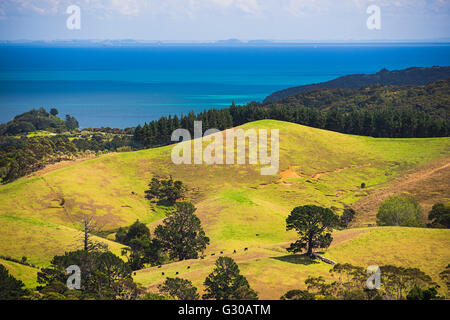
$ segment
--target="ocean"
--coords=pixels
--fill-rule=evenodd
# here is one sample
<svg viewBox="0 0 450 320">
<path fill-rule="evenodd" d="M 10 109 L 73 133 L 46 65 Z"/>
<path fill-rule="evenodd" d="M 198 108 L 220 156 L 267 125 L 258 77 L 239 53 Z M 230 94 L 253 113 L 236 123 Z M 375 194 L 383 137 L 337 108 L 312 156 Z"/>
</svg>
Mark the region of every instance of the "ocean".
<svg viewBox="0 0 450 320">
<path fill-rule="evenodd" d="M 374 73 L 385 67 L 390 70 L 439 65 L 450 66 L 450 44 L 348 45 L 319 45 L 235 46 L 199 45 L 195 46 L 171 45 L 132 47 L 49 47 L 4 45 L 0 47 L 0 123 L 7 122 L 16 115 L 34 108 L 57 108 L 61 117 L 67 114 L 77 117 L 81 127 L 113 127 L 122 128 L 135 126 L 171 114 L 185 114 L 191 111 L 199 112 L 207 109 L 228 107 L 233 101 L 238 105 L 253 101 L 261 101 L 272 92 L 294 86 L 327 81 L 343 75 L 362 73 Z"/>
</svg>

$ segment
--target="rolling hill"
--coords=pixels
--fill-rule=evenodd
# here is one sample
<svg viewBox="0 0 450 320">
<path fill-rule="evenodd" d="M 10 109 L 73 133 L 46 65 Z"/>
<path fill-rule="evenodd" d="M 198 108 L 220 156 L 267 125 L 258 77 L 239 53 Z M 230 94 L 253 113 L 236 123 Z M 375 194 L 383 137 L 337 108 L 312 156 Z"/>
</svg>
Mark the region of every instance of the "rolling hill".
<svg viewBox="0 0 450 320">
<path fill-rule="evenodd" d="M 262 298 L 278 298 L 289 289 L 302 287 L 307 275 L 322 274 L 326 277 L 330 266 L 287 254 L 285 249 L 295 237 L 295 232 L 285 232 L 285 218 L 296 205 L 315 204 L 329 207 L 339 213 L 346 207 L 376 192 L 409 172 L 434 161 L 447 161 L 450 154 L 450 138 L 404 139 L 380 139 L 342 134 L 274 120 L 264 120 L 244 124 L 242 129 L 280 129 L 280 173 L 273 176 L 261 176 L 257 165 L 175 165 L 170 161 L 171 146 L 132 152 L 110 154 L 50 171 L 46 170 L 33 176 L 0 186 L 0 217 L 2 228 L 0 235 L 0 254 L 18 259 L 25 255 L 29 262 L 38 266 L 47 266 L 52 257 L 81 246 L 79 239 L 80 219 L 83 214 L 92 215 L 104 230 L 112 232 L 120 226 L 128 226 L 137 219 L 146 223 L 152 231 L 161 221 L 165 214 L 164 208 L 151 205 L 143 195 L 152 176 L 166 177 L 170 175 L 189 186 L 187 198 L 196 205 L 198 215 L 211 242 L 205 253 L 207 257 L 203 260 L 176 262 L 158 269 L 152 268 L 138 271 L 134 279 L 152 288 L 163 279 L 161 272 L 174 276 L 171 272 L 179 271 L 181 276 L 191 279 L 199 286 L 220 253 L 233 256 Z M 390 263 L 420 267 L 438 280 L 437 275 L 450 259 L 449 243 L 450 231 L 442 230 L 399 228 L 366 228 L 375 225 L 374 216 L 357 213 L 358 225 L 364 228 L 337 231 L 332 246 L 325 255 L 340 262 L 363 264 L 374 262 L 381 264 Z M 435 199 L 448 202 L 450 194 L 448 183 Z M 120 255 L 121 244 L 103 239 L 114 253 Z M 16 268 L 12 273 L 20 278 L 24 277 L 24 270 Z M 8 262 L 7 267 L 13 270 L 14 265 Z M 31 285 L 31 279 L 23 278 Z M 364 181 L 366 188 L 360 188 Z"/>
</svg>

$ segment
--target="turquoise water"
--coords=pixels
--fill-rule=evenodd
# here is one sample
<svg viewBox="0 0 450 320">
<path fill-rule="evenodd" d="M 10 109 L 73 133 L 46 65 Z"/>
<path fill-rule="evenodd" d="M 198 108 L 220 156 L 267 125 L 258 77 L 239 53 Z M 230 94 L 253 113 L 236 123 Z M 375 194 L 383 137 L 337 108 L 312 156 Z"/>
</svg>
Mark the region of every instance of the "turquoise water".
<svg viewBox="0 0 450 320">
<path fill-rule="evenodd" d="M 344 75 L 358 73 L 374 73 L 385 67 L 391 70 L 417 66 L 450 65 L 450 45 L 417 45 L 316 45 L 263 47 L 169 46 L 114 48 L 64 48 L 12 46 L 0 47 L 0 122 L 6 122 L 17 114 L 36 107 L 57 108 L 61 115 L 71 114 L 79 120 L 81 127 L 99 126 L 122 127 L 134 126 L 166 115 L 186 113 L 192 110 L 196 112 L 211 108 L 228 107 L 233 100 L 237 105 L 253 101 L 261 101 L 272 92 L 289 87 L 325 81 Z"/>
</svg>

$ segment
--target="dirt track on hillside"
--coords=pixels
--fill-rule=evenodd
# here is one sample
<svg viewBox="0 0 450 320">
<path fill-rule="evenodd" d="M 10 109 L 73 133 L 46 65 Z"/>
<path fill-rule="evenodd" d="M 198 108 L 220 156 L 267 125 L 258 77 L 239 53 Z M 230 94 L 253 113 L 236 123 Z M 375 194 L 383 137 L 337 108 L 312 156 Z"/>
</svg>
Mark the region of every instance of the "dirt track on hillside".
<svg viewBox="0 0 450 320">
<path fill-rule="evenodd" d="M 426 216 L 433 205 L 438 202 L 446 202 L 450 201 L 450 157 L 448 156 L 431 162 L 414 169 L 386 184 L 385 187 L 374 192 L 356 202 L 352 207 L 357 213 L 355 219 L 351 224 L 351 227 L 357 227 L 376 224 L 376 213 L 382 202 L 392 195 L 408 194 L 418 200 Z"/>
</svg>

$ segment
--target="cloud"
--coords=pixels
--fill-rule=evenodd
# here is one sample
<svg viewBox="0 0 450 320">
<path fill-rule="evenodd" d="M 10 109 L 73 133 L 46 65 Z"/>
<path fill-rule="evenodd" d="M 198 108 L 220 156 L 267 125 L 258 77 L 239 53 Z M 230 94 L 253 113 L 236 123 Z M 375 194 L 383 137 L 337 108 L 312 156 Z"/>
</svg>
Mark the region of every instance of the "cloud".
<svg viewBox="0 0 450 320">
<path fill-rule="evenodd" d="M 449 0 L 325 0 L 0 0 L 0 16 L 19 15 L 48 15 L 63 14 L 68 6 L 74 4 L 80 6 L 83 11 L 101 17 L 111 17 L 116 15 L 125 16 L 154 15 L 163 15 L 175 18 L 205 16 L 219 14 L 240 14 L 270 17 L 283 15 L 296 16 L 314 15 L 332 11 L 340 12 L 345 11 L 349 12 L 365 10 L 370 4 L 376 4 L 388 12 L 407 12 L 423 10 L 425 12 L 448 13 L 450 8 Z"/>
<path fill-rule="evenodd" d="M 301 16 L 305 15 L 309 13 L 317 13 L 329 10 L 330 5 L 330 1 L 326 0 L 289 0 L 285 6 L 285 10 L 289 13 L 295 16 Z"/>
</svg>

